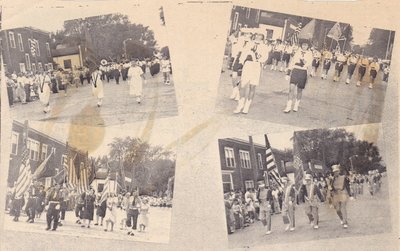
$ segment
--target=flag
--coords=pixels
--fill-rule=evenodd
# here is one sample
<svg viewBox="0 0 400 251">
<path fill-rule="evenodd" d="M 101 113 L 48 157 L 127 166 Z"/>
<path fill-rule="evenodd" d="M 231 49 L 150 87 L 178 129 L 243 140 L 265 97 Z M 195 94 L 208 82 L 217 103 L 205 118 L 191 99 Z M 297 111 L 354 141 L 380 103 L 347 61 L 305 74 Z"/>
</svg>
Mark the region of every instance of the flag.
<svg viewBox="0 0 400 251">
<path fill-rule="evenodd" d="M 276 181 L 276 182 L 279 186 L 283 187 L 283 183 L 281 181 L 280 176 L 278 172 L 277 167 L 274 156 L 272 152 L 272 149 L 269 142 L 267 135 L 265 135 L 266 148 L 266 166 L 269 177 Z"/>
<path fill-rule="evenodd" d="M 41 163 L 35 171 L 33 175 L 33 179 L 39 179 L 43 177 L 47 177 L 46 174 L 51 168 L 48 164 L 49 161 L 53 154 L 53 150 L 48 157 Z"/>
<path fill-rule="evenodd" d="M 87 190 L 88 186 L 88 172 L 87 167 L 85 167 L 84 163 L 81 163 L 80 168 L 79 167 L 80 174 L 78 182 L 79 184 L 78 186 L 80 191 L 83 192 Z"/>
<path fill-rule="evenodd" d="M 339 23 L 336 23 L 331 29 L 328 33 L 327 36 L 328 37 L 337 41 L 341 38 L 342 33 L 341 28 Z"/>
<path fill-rule="evenodd" d="M 293 31 L 289 38 L 290 41 L 292 45 L 297 45 L 299 43 L 299 39 L 298 36 L 302 29 L 302 23 L 298 23 L 297 26 L 293 25 L 290 25 L 290 27 Z"/>
<path fill-rule="evenodd" d="M 15 185 L 15 189 L 16 193 L 15 196 L 18 198 L 23 196 L 30 186 L 31 185 L 32 177 L 30 162 L 29 155 L 29 151 L 27 147 L 26 147 L 23 152 L 21 156 L 21 161 L 19 171 L 19 175 L 17 181 Z"/>
<path fill-rule="evenodd" d="M 317 20 L 313 19 L 311 21 L 304 26 L 298 34 L 298 39 L 312 40 L 311 39 L 313 38 L 315 29 L 316 21 Z"/>
<path fill-rule="evenodd" d="M 300 143 L 298 139 L 298 135 L 297 132 L 294 132 L 294 136 L 293 137 L 294 143 L 293 152 L 294 160 L 293 165 L 296 171 L 295 177 L 295 181 L 296 187 L 300 186 L 302 183 L 303 178 L 304 176 L 303 161 L 301 157 L 300 149 L 301 149 Z"/>
<path fill-rule="evenodd" d="M 110 176 L 107 176 L 106 180 L 104 184 L 103 190 L 101 194 L 100 202 L 99 202 L 100 204 L 106 200 L 109 192 L 110 190 Z"/>
<path fill-rule="evenodd" d="M 77 187 L 78 183 L 77 180 L 75 164 L 74 164 L 77 154 L 75 154 L 74 158 L 72 158 L 69 156 L 68 155 L 65 161 L 68 162 L 64 165 L 67 165 L 68 175 L 68 182 L 69 186 L 73 187 Z"/>
</svg>

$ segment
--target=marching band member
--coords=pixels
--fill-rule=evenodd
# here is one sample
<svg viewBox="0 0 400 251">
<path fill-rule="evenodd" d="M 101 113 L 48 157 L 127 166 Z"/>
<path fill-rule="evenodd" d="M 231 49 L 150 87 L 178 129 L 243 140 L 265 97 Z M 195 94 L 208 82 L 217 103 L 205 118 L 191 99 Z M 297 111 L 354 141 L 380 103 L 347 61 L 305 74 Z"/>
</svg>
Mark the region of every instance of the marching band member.
<svg viewBox="0 0 400 251">
<path fill-rule="evenodd" d="M 370 80 L 369 89 L 372 89 L 378 72 L 380 68 L 380 66 L 378 62 L 378 58 L 376 57 L 374 57 L 374 58 L 370 65 L 369 64 Z"/>
<path fill-rule="evenodd" d="M 49 104 L 50 98 L 50 92 L 51 78 L 48 73 L 42 71 L 38 77 L 39 91 L 39 98 L 44 107 L 43 110 L 44 113 L 46 113 L 50 112 L 50 102 Z"/>
<path fill-rule="evenodd" d="M 348 220 L 347 211 L 346 206 L 347 208 L 347 202 L 350 195 L 350 189 L 349 178 L 345 175 L 341 175 L 340 165 L 332 165 L 333 176 L 330 180 L 330 185 L 329 187 L 332 194 L 332 202 L 337 214 L 339 217 L 343 228 L 348 228 Z"/>
<path fill-rule="evenodd" d="M 358 59 L 357 55 L 353 54 L 351 54 L 348 58 L 347 63 L 348 67 L 347 72 L 346 84 L 350 84 L 352 76 L 353 76 L 355 69 L 357 65 Z"/>
<path fill-rule="evenodd" d="M 105 209 L 109 212 L 106 215 L 106 228 L 103 230 L 107 232 L 108 231 L 108 227 L 110 224 L 110 230 L 112 233 L 115 224 L 117 220 L 117 211 L 118 197 L 117 197 L 112 193 L 110 193 L 106 201 L 107 208 Z"/>
<path fill-rule="evenodd" d="M 50 190 L 46 199 L 47 215 L 46 214 L 47 222 L 47 226 L 46 230 L 48 230 L 52 229 L 52 231 L 56 231 L 58 225 L 60 214 L 60 204 L 63 199 L 62 194 L 60 190 L 61 186 L 57 182 L 54 187 Z M 53 222 L 53 228 L 52 226 L 51 228 L 52 224 Z"/>
<path fill-rule="evenodd" d="M 321 76 L 321 79 L 327 79 L 327 77 L 329 70 L 331 66 L 331 61 L 333 57 L 332 53 L 330 51 L 326 50 L 322 53 L 323 55 L 324 60 L 323 63 L 323 68 Z"/>
<path fill-rule="evenodd" d="M 321 54 L 318 50 L 314 50 L 313 53 L 313 58 L 314 58 L 312 62 L 312 70 L 310 76 L 314 77 L 315 75 L 316 77 L 316 73 L 319 67 L 321 59 Z"/>
<path fill-rule="evenodd" d="M 313 55 L 309 50 L 309 43 L 304 40 L 301 44 L 301 49 L 296 52 L 291 61 L 290 65 L 291 73 L 290 77 L 288 98 L 285 110 L 283 111 L 288 114 L 292 109 L 292 104 L 294 103 L 293 111 L 297 112 L 299 107 L 300 102 L 302 97 L 302 92 L 306 85 L 307 81 L 307 77 L 311 67 Z M 293 103 L 295 89 L 297 86 L 297 94 L 295 99 Z"/>
<path fill-rule="evenodd" d="M 286 225 L 285 231 L 289 231 L 287 230 L 294 231 L 295 229 L 295 209 L 296 195 L 296 191 L 294 187 L 294 184 L 289 180 L 287 176 L 283 176 L 281 179 L 284 185 L 283 189 L 282 202 L 283 202 L 282 209 L 283 214 L 284 222 Z"/>
<path fill-rule="evenodd" d="M 244 60 L 241 60 L 242 51 L 245 49 L 245 45 L 251 40 L 252 34 L 249 32 L 244 32 L 244 30 L 242 30 L 242 36 L 239 37 L 237 43 L 233 44 L 232 47 L 232 56 L 234 57 L 232 65 L 232 88 L 233 86 L 232 93 L 229 99 L 233 99 L 239 102 L 240 96 L 239 86 L 242 73 L 243 65 Z"/>
<path fill-rule="evenodd" d="M 344 65 L 347 60 L 346 56 L 339 52 L 336 55 L 335 71 L 335 75 L 334 76 L 333 81 L 336 82 L 340 81 L 340 75 L 343 70 Z"/>
<path fill-rule="evenodd" d="M 129 87 L 130 86 L 129 94 L 132 96 L 136 96 L 136 101 L 139 105 L 141 102 L 143 85 L 144 75 L 144 73 L 142 69 L 139 65 L 139 61 L 138 60 L 131 62 L 131 67 L 128 72 L 128 75 L 130 79 Z"/>
<path fill-rule="evenodd" d="M 169 85 L 170 85 L 170 63 L 169 59 L 165 56 L 164 55 L 160 63 L 161 67 L 161 70 L 163 74 L 164 80 L 164 84 Z"/>
<path fill-rule="evenodd" d="M 280 70 L 282 72 L 286 72 L 289 65 L 290 60 L 291 56 L 293 53 L 293 48 L 290 43 L 289 41 L 285 41 L 284 46 L 282 60 L 282 64 Z"/>
<path fill-rule="evenodd" d="M 94 214 L 95 202 L 96 198 L 94 192 L 95 192 L 93 188 L 89 188 L 89 190 L 85 193 L 84 200 L 83 215 L 84 213 L 83 221 L 83 225 L 82 223 L 81 227 L 85 227 L 90 228 L 90 224 L 93 219 Z M 100 72 L 99 75 L 100 77 Z M 87 226 L 86 224 L 87 222 Z"/>
<path fill-rule="evenodd" d="M 254 51 L 254 47 L 259 44 L 261 44 L 264 37 L 264 35 L 260 34 L 255 34 L 254 38 L 255 42 L 249 42 L 247 48 L 251 49 L 242 51 L 241 58 L 244 58 L 245 60 L 243 64 L 243 71 L 240 84 L 240 99 L 236 108 L 234 111 L 235 114 L 242 112 L 242 113 L 247 114 L 249 111 L 250 106 L 255 95 L 256 88 L 259 84 L 261 75 L 261 63 L 259 62 L 255 52 Z"/>
<path fill-rule="evenodd" d="M 275 44 L 273 48 L 273 60 L 271 68 L 271 70 L 277 70 L 277 69 L 279 62 L 281 62 L 282 55 L 283 49 L 284 51 L 284 46 L 281 39 L 277 39 Z"/>
<path fill-rule="evenodd" d="M 384 82 L 388 83 L 388 79 L 390 71 L 390 68 L 388 63 L 384 63 L 383 68 L 383 82 Z"/>
<path fill-rule="evenodd" d="M 37 182 L 33 182 L 29 189 L 28 194 L 28 198 L 26 207 L 25 211 L 28 217 L 27 222 L 32 223 L 34 223 L 35 216 L 37 207 L 38 207 L 38 199 L 39 191 Z"/>
<path fill-rule="evenodd" d="M 103 80 L 101 80 L 101 72 L 98 67 L 97 66 L 91 75 L 92 91 L 93 95 L 97 98 L 97 105 L 99 108 L 102 104 L 104 96 Z"/>
<path fill-rule="evenodd" d="M 324 202 L 324 198 L 320 190 L 315 182 L 313 182 L 312 175 L 310 174 L 306 174 L 305 176 L 305 180 L 306 184 L 303 184 L 300 189 L 300 196 L 301 200 L 305 202 L 305 212 L 309 219 L 310 223 L 310 224 L 314 229 L 318 229 L 319 228 L 318 224 L 319 222 L 318 207 L 318 203 L 317 198 L 322 202 Z"/>
<path fill-rule="evenodd" d="M 358 62 L 359 66 L 358 72 L 359 76 L 359 79 L 356 85 L 357 87 L 361 86 L 361 83 L 366 72 L 366 69 L 369 64 L 369 61 L 367 57 L 363 56 L 361 56 Z"/>
<path fill-rule="evenodd" d="M 264 184 L 260 184 L 259 187 L 258 199 L 260 212 L 259 213 L 259 218 L 266 230 L 266 235 L 272 234 L 271 233 L 271 210 L 273 198 L 271 190 L 266 188 Z"/>
</svg>

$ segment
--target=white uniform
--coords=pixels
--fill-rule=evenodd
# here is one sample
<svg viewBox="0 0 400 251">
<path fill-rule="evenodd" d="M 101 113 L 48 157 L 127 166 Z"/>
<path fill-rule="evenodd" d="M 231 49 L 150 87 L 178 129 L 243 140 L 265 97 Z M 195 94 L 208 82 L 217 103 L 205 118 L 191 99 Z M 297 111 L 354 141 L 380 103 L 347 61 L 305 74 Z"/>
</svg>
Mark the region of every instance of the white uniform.
<svg viewBox="0 0 400 251">
<path fill-rule="evenodd" d="M 130 81 L 129 85 L 130 87 L 129 94 L 132 96 L 140 96 L 142 95 L 143 83 L 142 74 L 144 74 L 143 70 L 138 66 L 134 66 L 129 69 L 128 74 Z"/>
<path fill-rule="evenodd" d="M 104 93 L 103 82 L 101 79 L 101 73 L 100 71 L 96 71 L 92 73 L 92 89 L 93 95 L 99 99 L 105 98 L 104 97 Z"/>
<path fill-rule="evenodd" d="M 39 98 L 41 102 L 43 105 L 47 105 L 49 104 L 50 96 L 50 88 L 51 78 L 47 75 L 41 75 L 37 77 L 39 88 Z"/>
<path fill-rule="evenodd" d="M 259 84 L 261 73 L 261 66 L 260 62 L 257 61 L 256 58 L 255 54 L 252 52 L 248 52 L 244 54 L 242 54 L 243 58 L 246 58 L 250 54 L 253 60 L 254 61 L 251 61 L 247 60 L 244 64 L 242 74 L 241 82 L 241 86 L 242 88 L 248 85 L 249 84 L 254 86 L 258 86 Z"/>
</svg>

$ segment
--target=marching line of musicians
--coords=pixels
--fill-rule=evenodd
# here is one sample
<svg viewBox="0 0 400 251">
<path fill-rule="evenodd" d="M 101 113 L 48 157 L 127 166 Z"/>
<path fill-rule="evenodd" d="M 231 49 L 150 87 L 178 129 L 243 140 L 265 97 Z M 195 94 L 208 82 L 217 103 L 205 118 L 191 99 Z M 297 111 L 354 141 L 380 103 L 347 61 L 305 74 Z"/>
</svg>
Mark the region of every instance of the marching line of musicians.
<svg viewBox="0 0 400 251">
<path fill-rule="evenodd" d="M 368 87 L 372 90 L 379 71 L 383 71 L 383 82 L 388 82 L 389 72 L 389 62 L 380 60 L 376 57 L 372 58 L 349 52 L 341 53 L 339 47 L 333 51 L 327 50 L 319 51 L 311 47 L 310 41 L 301 39 L 299 45 L 293 45 L 288 41 L 282 42 L 279 38 L 274 42 L 265 39 L 265 35 L 257 29 L 243 28 L 236 32 L 229 37 L 229 41 L 231 45 L 231 52 L 229 58 L 228 67 L 232 72 L 232 94 L 229 98 L 238 102 L 237 106 L 233 113 L 237 114 L 240 113 L 246 114 L 248 113 L 256 92 L 256 87 L 259 86 L 263 69 L 266 69 L 267 64 L 271 64 L 271 70 L 282 72 L 286 74 L 285 79 L 289 81 L 289 93 L 285 109 L 283 111 L 288 114 L 291 111 L 297 112 L 300 106 L 303 91 L 306 86 L 308 78 L 317 76 L 317 72 L 321 69 L 321 79 L 326 80 L 330 71 L 334 71 L 333 82 L 340 82 L 342 73 L 345 66 L 347 66 L 347 75 L 344 82 L 348 85 L 351 83 L 353 77 L 357 79 L 356 86 L 360 88 L 367 72 L 369 76 L 369 83 Z"/>
<path fill-rule="evenodd" d="M 41 70 L 34 74 L 34 72 L 6 74 L 6 81 L 9 105 L 13 108 L 14 102 L 21 102 L 22 105 L 39 99 L 43 105 L 43 113 L 50 113 L 50 97 L 51 93 L 58 93 L 62 89 L 66 97 L 69 86 L 74 86 L 77 88 L 84 85 L 85 81 L 92 86 L 92 93 L 97 99 L 97 106 L 100 107 L 103 101 L 104 95 L 103 85 L 105 81 L 109 82 L 113 78 L 116 84 L 120 84 L 120 80 L 129 82 L 129 95 L 136 97 L 136 101 L 140 104 L 142 99 L 143 82 L 146 78 L 146 73 L 150 74 L 152 77 L 162 71 L 163 77 L 164 85 L 171 85 L 170 75 L 171 71 L 170 61 L 165 56 L 161 58 L 155 58 L 151 60 L 135 60 L 131 62 L 127 61 L 122 63 L 108 63 L 103 59 L 98 67 L 90 69 L 85 67 L 81 68 L 77 68 L 70 71 L 61 69 L 45 71 Z"/>
<path fill-rule="evenodd" d="M 73 221 L 83 228 L 91 228 L 95 218 L 95 226 L 103 227 L 104 222 L 104 232 L 112 231 L 116 228 L 132 236 L 137 232 L 145 232 L 149 225 L 149 221 L 148 214 L 151 206 L 165 208 L 173 206 L 167 196 L 139 196 L 137 191 L 121 193 L 118 194 L 114 193 L 100 194 L 96 195 L 94 189 L 90 187 L 87 191 L 79 192 L 76 189 L 72 190 L 58 183 L 46 190 L 44 186 L 38 182 L 33 182 L 26 194 L 19 196 L 13 191 L 7 192 L 6 209 L 13 218 L 13 222 L 19 222 L 23 211 L 26 214 L 26 223 L 35 223 L 35 220 L 40 219 L 43 212 L 46 212 L 46 219 L 47 225 L 46 230 L 56 231 L 58 227 L 68 224 L 73 225 Z M 70 219 L 66 224 L 66 212 L 70 210 L 74 210 L 75 219 Z"/>
<path fill-rule="evenodd" d="M 282 214 L 283 223 L 286 231 L 295 231 L 296 223 L 295 215 L 296 207 L 302 203 L 305 215 L 312 229 L 319 230 L 319 206 L 324 203 L 335 210 L 340 222 L 341 227 L 345 229 L 349 228 L 347 209 L 348 200 L 356 200 L 359 196 L 364 194 L 364 185 L 366 185 L 371 196 L 375 196 L 380 190 L 382 183 L 382 174 L 376 170 L 370 171 L 366 175 L 352 173 L 348 175 L 345 174 L 339 165 L 332 165 L 332 172 L 324 177 L 317 178 L 309 173 L 305 174 L 302 184 L 297 190 L 294 183 L 286 176 L 282 176 L 283 187 L 280 187 L 274 182 L 267 187 L 263 181 L 258 187 L 258 190 L 250 188 L 244 194 L 240 191 L 226 193 L 224 197 L 227 228 L 228 233 L 231 234 L 260 220 L 265 230 L 265 234 L 268 235 L 272 233 L 272 214 Z"/>
</svg>

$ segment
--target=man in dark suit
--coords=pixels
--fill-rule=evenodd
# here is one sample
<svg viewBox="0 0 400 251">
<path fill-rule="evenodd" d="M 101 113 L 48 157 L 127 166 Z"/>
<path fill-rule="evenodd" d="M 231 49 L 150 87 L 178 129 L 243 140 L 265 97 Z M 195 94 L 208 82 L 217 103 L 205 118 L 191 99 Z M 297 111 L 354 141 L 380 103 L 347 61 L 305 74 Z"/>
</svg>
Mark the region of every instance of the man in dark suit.
<svg viewBox="0 0 400 251">
<path fill-rule="evenodd" d="M 63 201 L 62 193 L 60 189 L 61 187 L 59 183 L 55 184 L 53 188 L 51 188 L 46 199 L 47 211 L 46 220 L 47 218 L 47 226 L 46 230 L 48 230 L 52 229 L 52 232 L 56 230 L 58 225 L 60 214 L 60 206 L 62 199 Z M 53 222 L 53 228 L 52 226 L 51 228 L 52 224 Z"/>
</svg>

